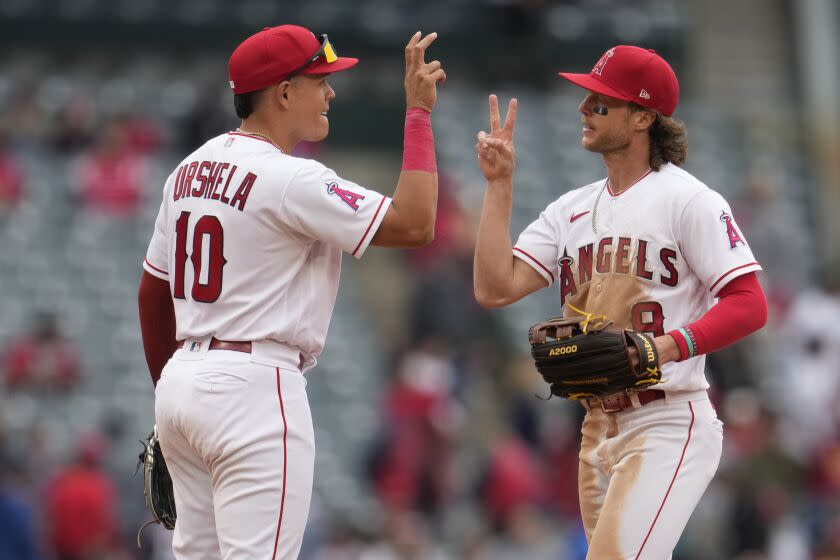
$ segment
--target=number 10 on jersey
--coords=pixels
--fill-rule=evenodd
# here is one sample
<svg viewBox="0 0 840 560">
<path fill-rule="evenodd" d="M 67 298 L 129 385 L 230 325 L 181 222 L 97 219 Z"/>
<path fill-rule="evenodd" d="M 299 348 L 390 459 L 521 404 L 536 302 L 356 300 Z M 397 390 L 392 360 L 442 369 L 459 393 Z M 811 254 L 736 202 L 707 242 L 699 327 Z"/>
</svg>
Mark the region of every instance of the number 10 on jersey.
<svg viewBox="0 0 840 560">
<path fill-rule="evenodd" d="M 222 224 L 216 216 L 206 215 L 199 218 L 193 228 L 191 255 L 187 254 L 187 242 L 191 212 L 182 211 L 176 222 L 175 263 L 173 297 L 185 300 L 185 271 L 188 255 L 194 269 L 191 298 L 197 302 L 211 303 L 217 300 L 222 290 L 223 269 L 227 261 L 223 255 L 224 235 Z M 204 243 L 208 244 L 205 252 Z M 203 260 L 206 253 L 206 262 Z"/>
</svg>

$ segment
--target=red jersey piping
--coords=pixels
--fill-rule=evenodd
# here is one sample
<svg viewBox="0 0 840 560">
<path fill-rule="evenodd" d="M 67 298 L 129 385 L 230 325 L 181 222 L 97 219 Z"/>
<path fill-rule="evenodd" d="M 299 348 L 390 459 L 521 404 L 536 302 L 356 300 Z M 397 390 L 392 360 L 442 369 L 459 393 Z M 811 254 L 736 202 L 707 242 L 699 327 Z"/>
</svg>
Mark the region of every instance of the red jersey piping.
<svg viewBox="0 0 840 560">
<path fill-rule="evenodd" d="M 709 289 L 711 293 L 717 285 L 725 278 L 732 273 L 743 268 L 755 265 L 759 265 L 759 262 L 754 262 L 746 264 L 734 268 L 728 271 L 719 277 L 713 284 Z"/>
<path fill-rule="evenodd" d="M 351 256 L 355 256 L 359 250 L 367 236 L 371 228 L 375 222 L 378 215 L 384 202 L 386 197 L 383 196 L 377 209 L 372 219 L 359 242 L 351 254 Z"/>
<path fill-rule="evenodd" d="M 551 279 L 552 284 L 554 281 L 554 277 L 552 272 L 546 267 L 537 259 L 533 256 L 527 252 L 517 247 L 513 247 L 513 251 L 517 251 L 521 253 L 530 259 L 540 267 L 544 271 L 548 274 Z"/>
<path fill-rule="evenodd" d="M 645 174 L 640 177 L 632 184 L 619 193 L 618 194 L 614 194 L 611 189 L 609 182 L 609 177 L 605 181 L 607 189 L 610 195 L 614 197 L 617 197 L 626 192 L 631 188 L 636 185 L 654 171 L 650 168 Z"/>
<path fill-rule="evenodd" d="M 146 259 L 144 259 L 145 264 L 154 270 L 164 275 L 168 276 L 168 272 L 162 270 L 158 268 L 153 265 Z"/>
</svg>

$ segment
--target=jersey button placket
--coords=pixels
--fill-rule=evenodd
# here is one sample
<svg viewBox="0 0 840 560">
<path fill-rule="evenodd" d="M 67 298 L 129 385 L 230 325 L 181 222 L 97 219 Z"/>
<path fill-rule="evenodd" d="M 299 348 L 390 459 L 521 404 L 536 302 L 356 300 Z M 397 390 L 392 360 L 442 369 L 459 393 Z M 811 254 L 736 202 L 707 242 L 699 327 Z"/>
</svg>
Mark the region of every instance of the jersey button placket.
<svg viewBox="0 0 840 560">
<path fill-rule="evenodd" d="M 614 219 L 616 208 L 618 201 L 617 197 L 614 197 L 610 195 L 608 199 L 607 211 L 605 217 L 605 231 L 612 232 L 613 230 Z"/>
</svg>

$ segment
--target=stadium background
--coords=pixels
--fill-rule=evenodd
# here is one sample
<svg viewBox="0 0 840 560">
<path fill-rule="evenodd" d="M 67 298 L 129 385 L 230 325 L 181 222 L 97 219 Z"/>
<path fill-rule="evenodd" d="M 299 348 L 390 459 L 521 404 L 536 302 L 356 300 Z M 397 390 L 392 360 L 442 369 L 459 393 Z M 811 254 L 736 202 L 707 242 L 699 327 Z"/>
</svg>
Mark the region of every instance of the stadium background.
<svg viewBox="0 0 840 560">
<path fill-rule="evenodd" d="M 502 0 L 310 2 L 191 0 L 3 0 L 0 4 L 0 434 L 0 558 L 169 559 L 166 531 L 148 528 L 139 552 L 133 539 L 145 517 L 140 476 L 133 476 L 139 439 L 153 422 L 153 392 L 143 358 L 136 309 L 136 289 L 164 178 L 177 161 L 207 138 L 236 127 L 226 73 L 227 56 L 242 38 L 266 25 L 298 23 L 328 34 L 340 53 L 362 58 L 358 67 L 331 79 L 338 96 L 331 106 L 331 135 L 323 144 L 300 146 L 299 153 L 320 159 L 343 175 L 390 195 L 397 176 L 401 152 L 403 45 L 416 29 L 441 34 L 429 54 L 443 61 L 449 76 L 433 118 L 442 184 L 435 244 L 409 253 L 371 249 L 361 264 L 346 258 L 339 299 L 321 365 L 308 376 L 317 441 L 316 488 L 302 558 L 325 560 L 360 558 L 582 559 L 586 555 L 576 504 L 576 457 L 581 406 L 533 397 L 546 392 L 528 360 L 526 326 L 558 311 L 555 291 L 546 290 L 503 311 L 478 309 L 471 292 L 471 249 L 484 186 L 473 155 L 474 133 L 487 126 L 486 94 L 519 97 L 518 162 L 512 231 L 515 236 L 554 197 L 603 175 L 600 159 L 580 149 L 577 108 L 582 92 L 556 78 L 557 70 L 587 71 L 607 47 L 624 42 L 654 48 L 672 62 L 682 84 L 678 113 L 690 131 L 688 169 L 726 196 L 765 271 L 761 277 L 772 308 L 765 330 L 707 360 L 713 398 L 727 427 L 721 467 L 685 532 L 674 559 L 840 559 L 840 342 L 836 327 L 840 322 L 840 219 L 840 8 L 835 0 Z"/>
</svg>

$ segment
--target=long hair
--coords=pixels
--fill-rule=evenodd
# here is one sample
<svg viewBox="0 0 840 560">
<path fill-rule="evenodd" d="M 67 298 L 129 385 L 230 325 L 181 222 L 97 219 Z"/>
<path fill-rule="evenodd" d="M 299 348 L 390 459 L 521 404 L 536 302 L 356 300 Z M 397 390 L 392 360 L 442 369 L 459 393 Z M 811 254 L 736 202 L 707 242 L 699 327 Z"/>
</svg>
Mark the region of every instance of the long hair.
<svg viewBox="0 0 840 560">
<path fill-rule="evenodd" d="M 650 134 L 650 160 L 649 164 L 652 170 L 657 171 L 666 163 L 671 163 L 678 166 L 686 161 L 688 145 L 685 126 L 682 121 L 657 113 L 654 121 L 649 130 Z"/>
<path fill-rule="evenodd" d="M 254 111 L 264 89 L 241 94 L 235 94 L 233 98 L 236 115 L 241 119 L 248 118 Z"/>
</svg>

